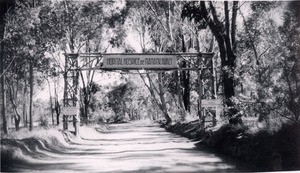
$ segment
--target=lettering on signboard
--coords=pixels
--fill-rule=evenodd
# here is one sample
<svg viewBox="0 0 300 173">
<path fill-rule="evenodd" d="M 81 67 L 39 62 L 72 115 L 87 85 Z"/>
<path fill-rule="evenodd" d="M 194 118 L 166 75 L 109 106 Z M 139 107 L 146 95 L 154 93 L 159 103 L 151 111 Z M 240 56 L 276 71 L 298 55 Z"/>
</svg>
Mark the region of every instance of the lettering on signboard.
<svg viewBox="0 0 300 173">
<path fill-rule="evenodd" d="M 135 68 L 153 69 L 158 68 L 177 68 L 177 56 L 175 55 L 159 55 L 161 54 L 153 55 L 135 55 L 133 54 L 129 55 L 123 54 L 125 55 L 104 55 L 103 57 L 104 59 L 102 68 L 130 68 L 136 69 Z"/>
</svg>

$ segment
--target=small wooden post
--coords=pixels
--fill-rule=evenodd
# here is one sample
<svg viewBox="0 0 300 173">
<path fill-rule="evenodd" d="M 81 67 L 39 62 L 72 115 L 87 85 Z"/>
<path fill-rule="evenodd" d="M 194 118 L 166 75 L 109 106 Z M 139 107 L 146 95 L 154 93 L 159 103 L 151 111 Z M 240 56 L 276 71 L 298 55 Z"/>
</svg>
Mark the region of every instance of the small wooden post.
<svg viewBox="0 0 300 173">
<path fill-rule="evenodd" d="M 68 115 L 65 115 L 65 130 L 68 130 Z"/>
</svg>

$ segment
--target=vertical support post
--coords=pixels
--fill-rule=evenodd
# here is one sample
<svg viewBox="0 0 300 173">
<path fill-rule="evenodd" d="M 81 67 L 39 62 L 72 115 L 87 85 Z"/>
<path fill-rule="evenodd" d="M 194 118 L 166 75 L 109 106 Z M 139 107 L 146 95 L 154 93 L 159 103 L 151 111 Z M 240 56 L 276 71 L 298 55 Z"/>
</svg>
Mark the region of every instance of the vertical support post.
<svg viewBox="0 0 300 173">
<path fill-rule="evenodd" d="M 64 90 L 64 96 L 63 103 L 64 107 L 62 113 L 63 111 L 63 130 L 68 130 L 68 123 L 71 121 L 74 127 L 74 134 L 77 136 L 79 133 L 79 94 L 79 81 L 78 60 L 78 54 L 65 54 L 65 64 L 64 83 L 65 81 Z M 71 109 L 66 109 L 69 108 Z"/>
<path fill-rule="evenodd" d="M 211 68 L 210 68 L 212 76 L 211 75 L 212 85 L 212 91 L 213 99 L 217 99 L 217 95 L 216 82 L 216 74 L 215 67 L 214 56 L 212 56 L 211 59 Z M 217 123 L 217 117 L 218 119 L 220 115 L 218 114 L 220 114 L 219 107 L 215 107 L 215 113 L 212 118 L 212 124 L 214 127 Z"/>
<path fill-rule="evenodd" d="M 216 98 L 217 100 L 217 95 L 216 80 L 216 74 L 215 67 L 214 56 L 212 56 L 211 59 L 211 65 L 212 63 L 211 67 L 210 71 L 211 69 L 212 78 L 211 76 L 212 84 L 212 92 L 215 100 Z"/>
<path fill-rule="evenodd" d="M 203 91 L 202 82 L 202 74 L 201 76 L 202 70 L 202 64 L 201 55 L 200 53 L 197 57 L 197 62 L 198 62 L 197 64 L 198 68 L 197 72 L 198 82 L 198 89 L 197 91 L 199 96 L 198 101 L 198 113 L 200 124 L 201 127 L 199 127 L 204 129 L 205 127 L 204 128 L 205 122 L 205 117 L 203 116 L 202 107 L 202 96 L 203 94 L 202 89 Z"/>
<path fill-rule="evenodd" d="M 64 90 L 63 101 L 63 105 L 64 107 L 68 107 L 69 106 L 68 99 L 69 94 L 68 93 L 68 86 L 69 86 L 68 82 L 68 78 L 69 64 L 69 58 L 67 54 L 65 54 L 65 59 L 64 76 Z M 67 119 L 67 115 L 64 114 L 66 113 L 61 112 L 63 113 L 62 122 L 63 126 L 63 130 L 67 130 L 68 129 L 67 124 L 68 123 Z"/>
</svg>

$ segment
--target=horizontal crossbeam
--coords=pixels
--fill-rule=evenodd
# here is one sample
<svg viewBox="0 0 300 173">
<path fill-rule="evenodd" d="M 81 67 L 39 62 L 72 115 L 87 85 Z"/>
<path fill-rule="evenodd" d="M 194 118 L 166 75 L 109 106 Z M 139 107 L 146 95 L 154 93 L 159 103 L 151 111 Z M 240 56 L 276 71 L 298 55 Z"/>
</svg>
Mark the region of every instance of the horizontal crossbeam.
<svg viewBox="0 0 300 173">
<path fill-rule="evenodd" d="M 133 70 L 139 70 L 160 71 L 177 71 L 175 70 L 181 71 L 179 70 L 185 71 L 189 71 L 187 70 L 194 71 L 203 70 L 207 69 L 211 69 L 210 67 L 194 68 L 181 68 L 177 67 L 179 68 L 166 69 L 160 68 L 162 69 L 148 69 L 132 68 L 128 69 L 127 67 L 125 70 L 128 70 L 126 71 Z M 77 70 L 85 71 L 86 70 L 101 70 L 108 71 L 121 70 L 125 71 L 123 70 L 125 69 L 118 68 L 110 69 L 104 69 L 100 67 L 101 68 L 97 67 L 92 67 L 88 68 L 82 68 L 74 69 L 70 69 L 70 71 L 72 70 L 76 71 Z"/>
</svg>

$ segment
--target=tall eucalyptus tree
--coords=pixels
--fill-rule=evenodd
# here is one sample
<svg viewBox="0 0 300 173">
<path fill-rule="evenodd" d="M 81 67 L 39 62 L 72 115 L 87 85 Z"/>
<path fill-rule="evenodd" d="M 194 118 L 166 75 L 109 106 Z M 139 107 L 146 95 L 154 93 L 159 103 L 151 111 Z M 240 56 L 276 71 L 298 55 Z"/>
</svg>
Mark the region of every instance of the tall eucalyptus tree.
<svg viewBox="0 0 300 173">
<path fill-rule="evenodd" d="M 232 107 L 234 105 L 230 99 L 235 95 L 235 83 L 234 78 L 236 63 L 236 32 L 237 30 L 236 23 L 238 7 L 239 2 L 237 1 L 230 2 L 226 1 L 222 2 L 202 1 L 198 2 L 193 1 L 185 4 L 185 5 L 182 11 L 182 18 L 188 18 L 195 21 L 198 24 L 199 28 L 204 28 L 208 27 L 211 31 L 216 39 L 218 46 L 219 50 L 219 54 L 221 61 L 222 75 L 222 79 L 225 101 L 225 102 L 228 107 Z M 229 114 L 231 117 L 237 113 L 236 109 L 231 108 Z"/>
</svg>

